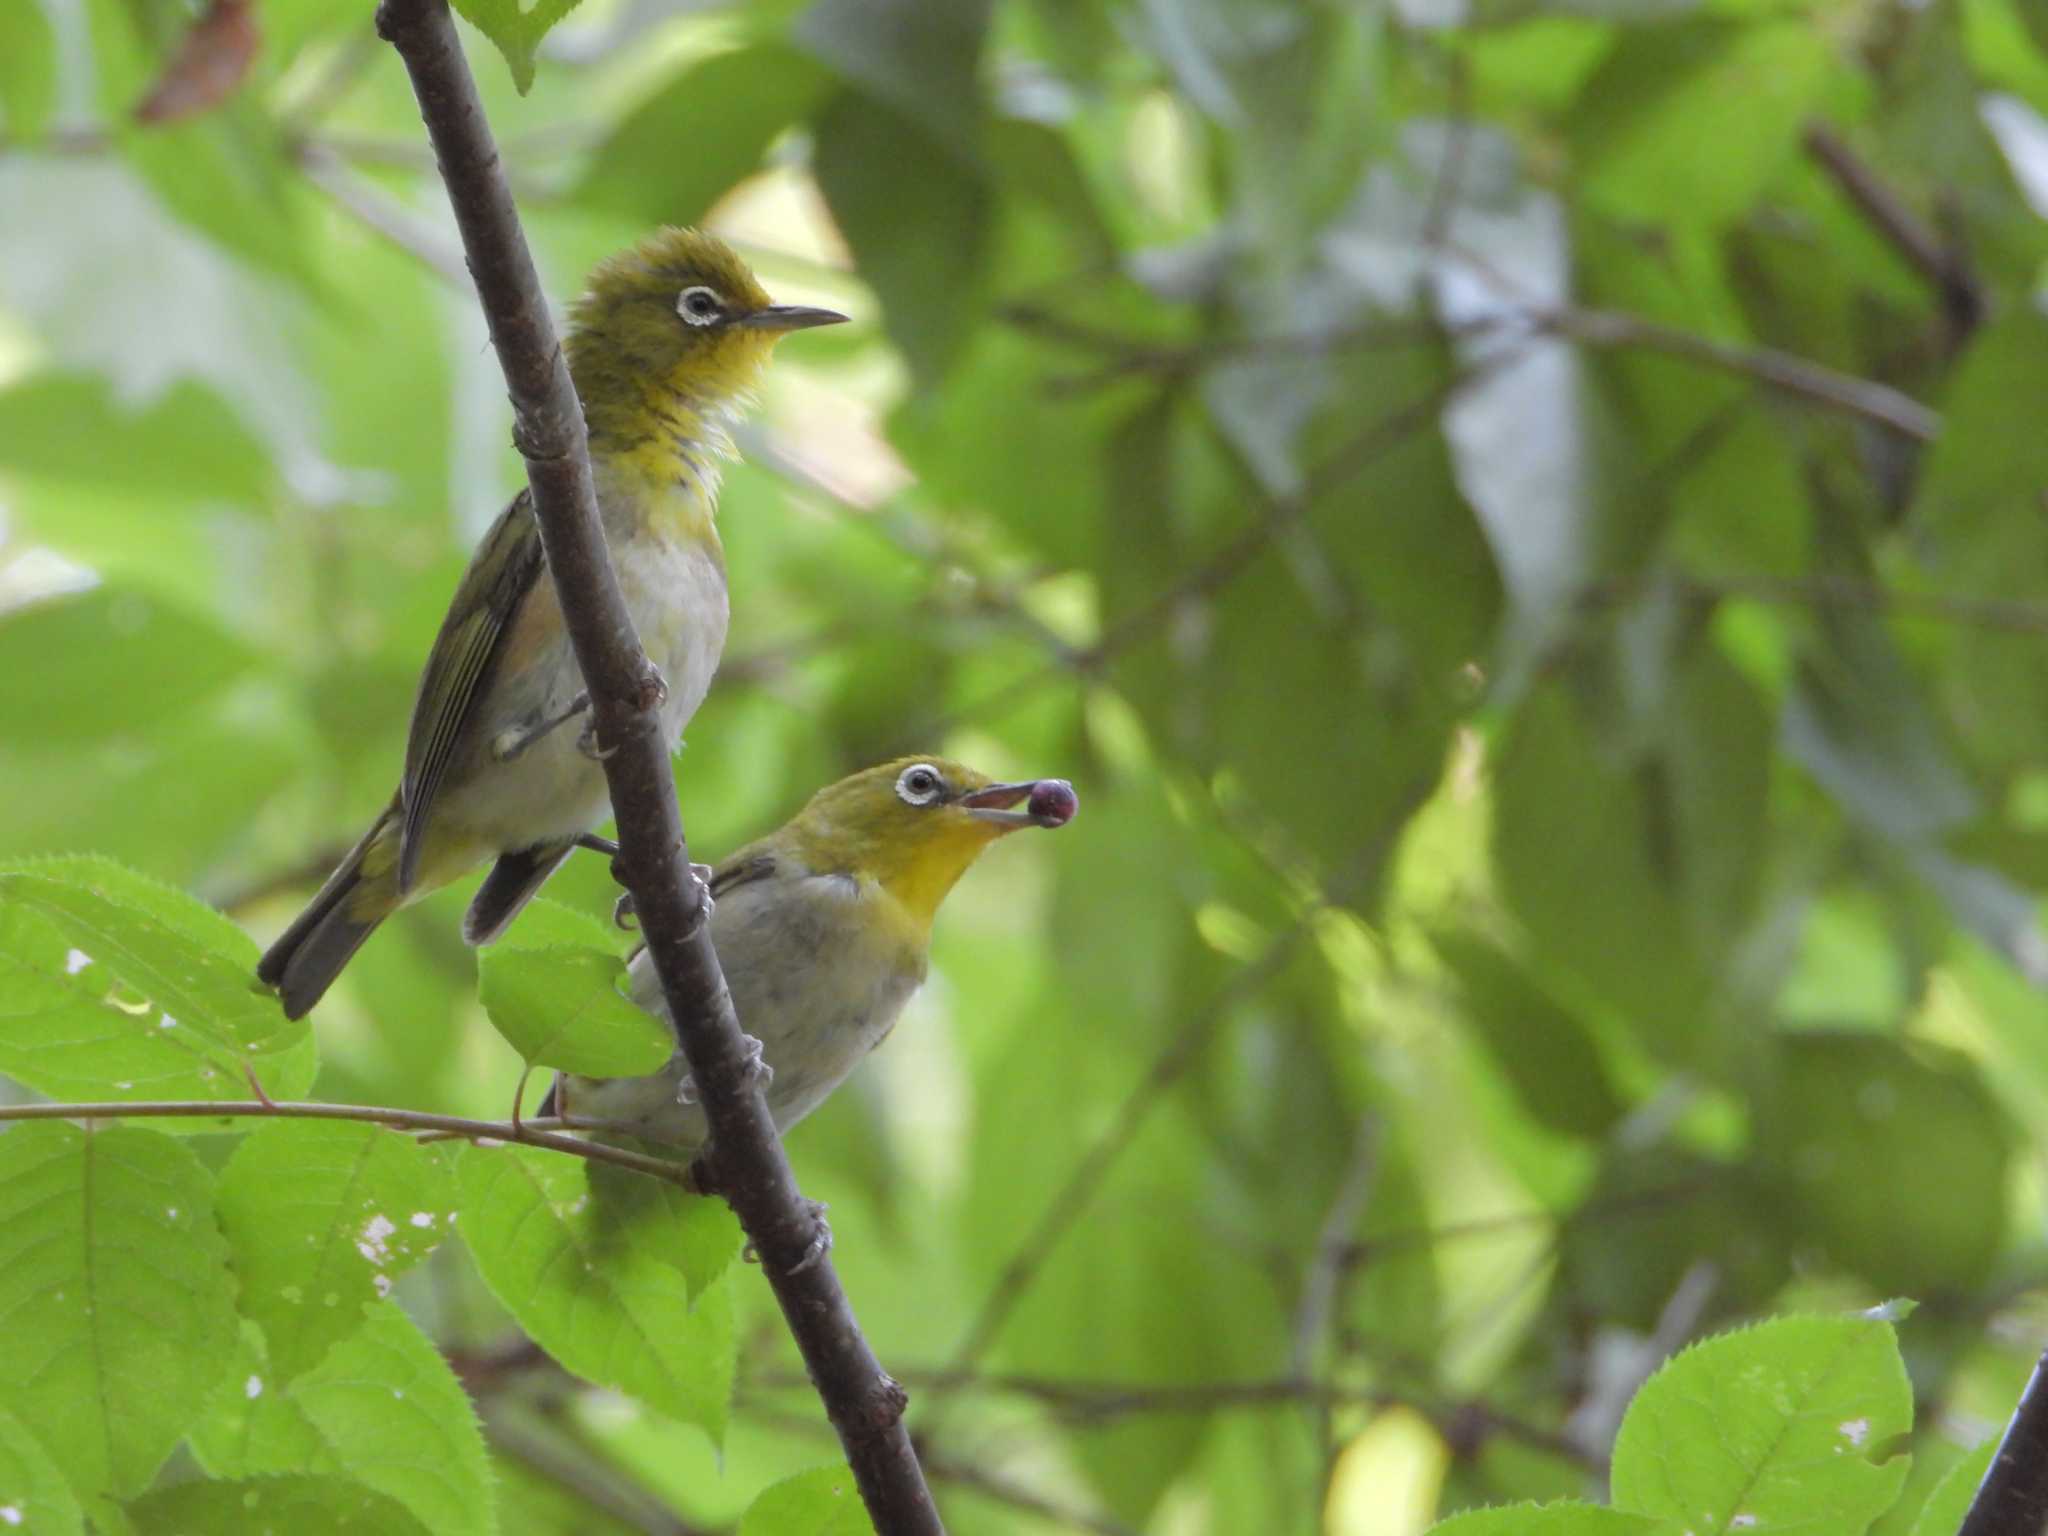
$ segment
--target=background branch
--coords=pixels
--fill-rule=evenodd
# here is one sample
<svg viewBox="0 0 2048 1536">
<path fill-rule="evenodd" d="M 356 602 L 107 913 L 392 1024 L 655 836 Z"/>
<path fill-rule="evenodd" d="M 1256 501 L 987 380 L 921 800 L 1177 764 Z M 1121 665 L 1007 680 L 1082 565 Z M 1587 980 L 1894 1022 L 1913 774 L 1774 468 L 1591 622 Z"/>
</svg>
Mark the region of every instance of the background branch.
<svg viewBox="0 0 2048 1536">
<path fill-rule="evenodd" d="M 904 1394 L 883 1372 L 864 1338 L 830 1261 L 804 1262 L 820 1232 L 818 1219 L 801 1195 L 758 1087 L 708 930 L 708 892 L 692 877 L 660 715 L 660 682 L 640 646 L 603 542 L 582 413 L 475 86 L 444 0 L 382 0 L 376 25 L 405 62 L 437 158 L 515 411 L 515 441 L 525 461 L 548 566 L 591 701 L 620 839 L 616 871 L 634 897 L 644 936 L 714 1136 L 713 1184 L 732 1205 L 760 1257 L 878 1530 L 890 1536 L 943 1530 L 902 1421 Z"/>
</svg>

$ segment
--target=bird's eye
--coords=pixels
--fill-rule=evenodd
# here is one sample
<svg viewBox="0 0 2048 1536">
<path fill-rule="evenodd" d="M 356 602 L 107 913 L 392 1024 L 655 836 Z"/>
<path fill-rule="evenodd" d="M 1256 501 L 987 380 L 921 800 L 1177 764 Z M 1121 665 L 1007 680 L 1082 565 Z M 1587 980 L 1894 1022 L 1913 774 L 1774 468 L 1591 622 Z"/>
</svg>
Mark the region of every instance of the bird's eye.
<svg viewBox="0 0 2048 1536">
<path fill-rule="evenodd" d="M 943 780 L 939 773 L 929 765 L 919 764 L 906 769 L 899 777 L 896 787 L 899 797 L 909 804 L 919 806 L 930 804 L 938 797 L 943 788 Z"/>
<path fill-rule="evenodd" d="M 695 326 L 708 326 L 719 318 L 723 311 L 723 301 L 715 290 L 707 286 L 697 285 L 683 290 L 677 301 L 677 312 L 686 323 Z"/>
</svg>

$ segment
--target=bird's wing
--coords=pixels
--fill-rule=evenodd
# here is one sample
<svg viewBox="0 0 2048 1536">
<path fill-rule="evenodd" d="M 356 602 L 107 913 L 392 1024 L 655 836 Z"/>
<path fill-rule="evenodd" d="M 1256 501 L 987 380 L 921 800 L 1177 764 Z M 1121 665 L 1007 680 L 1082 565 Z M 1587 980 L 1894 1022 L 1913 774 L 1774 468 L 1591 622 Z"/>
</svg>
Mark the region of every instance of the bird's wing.
<svg viewBox="0 0 2048 1536">
<path fill-rule="evenodd" d="M 731 856 L 714 870 L 710 883 L 711 895 L 717 899 L 742 886 L 772 877 L 778 871 L 774 855 L 756 848 L 745 848 Z"/>
<path fill-rule="evenodd" d="M 414 882 L 424 846 L 424 831 L 438 789 L 489 679 L 493 661 L 510 621 L 542 570 L 544 559 L 528 491 L 521 491 L 494 523 L 473 557 L 453 599 L 422 676 L 410 728 L 400 797 L 402 808 L 399 872 L 399 890 L 409 890 Z"/>
</svg>

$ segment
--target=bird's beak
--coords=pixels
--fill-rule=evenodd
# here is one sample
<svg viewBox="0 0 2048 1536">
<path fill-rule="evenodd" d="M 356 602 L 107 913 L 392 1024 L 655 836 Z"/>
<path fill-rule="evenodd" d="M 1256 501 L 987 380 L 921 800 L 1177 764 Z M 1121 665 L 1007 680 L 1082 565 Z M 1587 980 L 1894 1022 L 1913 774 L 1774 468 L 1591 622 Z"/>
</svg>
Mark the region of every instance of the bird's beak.
<svg viewBox="0 0 2048 1536">
<path fill-rule="evenodd" d="M 737 323 L 744 328 L 781 332 L 797 330 L 846 322 L 850 318 L 841 313 L 826 308 L 795 305 L 771 305 L 743 316 Z"/>
<path fill-rule="evenodd" d="M 1065 825 L 1078 811 L 1078 799 L 1068 781 L 1047 779 L 1027 782 L 993 784 L 961 796 L 956 803 L 967 810 L 970 816 L 1006 828 L 1036 826 L 1050 829 Z M 1014 809 L 1020 802 L 1024 802 L 1024 809 Z"/>
</svg>

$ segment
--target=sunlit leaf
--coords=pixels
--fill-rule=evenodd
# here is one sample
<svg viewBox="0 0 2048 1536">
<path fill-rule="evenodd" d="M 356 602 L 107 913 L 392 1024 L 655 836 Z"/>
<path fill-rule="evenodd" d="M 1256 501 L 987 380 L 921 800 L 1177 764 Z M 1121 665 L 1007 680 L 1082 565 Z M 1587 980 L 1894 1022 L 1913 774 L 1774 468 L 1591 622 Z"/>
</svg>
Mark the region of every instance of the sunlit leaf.
<svg viewBox="0 0 2048 1536">
<path fill-rule="evenodd" d="M 297 1536 L 359 1536 L 368 1529 L 384 1536 L 424 1536 L 427 1531 L 399 1502 L 362 1484 L 338 1477 L 302 1475 L 252 1479 L 248 1481 L 194 1482 L 157 1490 L 130 1505 L 126 1512 L 137 1536 L 189 1536 L 202 1531 L 211 1536 L 274 1536 L 286 1530 Z"/>
<path fill-rule="evenodd" d="M 825 1467 L 791 1477 L 764 1490 L 743 1515 L 738 1536 L 870 1536 L 874 1528 L 849 1471 L 842 1465 Z"/>
<path fill-rule="evenodd" d="M 516 0 L 457 0 L 455 10 L 488 38 L 504 56 L 519 94 L 524 95 L 532 88 L 538 47 L 549 32 L 579 4 L 579 0 L 542 0 L 526 9 Z"/>
<path fill-rule="evenodd" d="M 183 1143 L 127 1125 L 86 1131 L 64 1123 L 34 1123 L 0 1135 L 0 1317 L 6 1317 L 10 1343 L 8 1407 L 36 1436 L 77 1494 L 139 1493 L 227 1377 L 233 1363 L 234 1287 L 213 1210 L 211 1177 Z"/>
<path fill-rule="evenodd" d="M 701 1426 L 715 1441 L 723 1437 L 732 1387 L 736 1341 L 730 1289 L 718 1284 L 693 1294 L 685 1275 L 634 1223 L 612 1221 L 604 1200 L 605 1184 L 590 1180 L 582 1162 L 524 1148 L 467 1148 L 459 1161 L 463 1238 L 491 1290 L 536 1341 L 572 1373 L 631 1394 L 675 1418 Z"/>
<path fill-rule="evenodd" d="M 0 974 L 8 981 L 0 1011 L 10 1022 L 0 1033 L 0 1069 L 54 1097 L 83 1099 L 237 1099 L 249 1097 L 248 1069 L 281 1092 L 302 1091 L 311 1076 L 311 1059 L 294 1049 L 310 1038 L 307 1024 L 285 1020 L 274 999 L 254 983 L 255 945 L 227 919 L 182 894 L 101 858 L 76 857 L 8 861 L 0 866 Z"/>
<path fill-rule="evenodd" d="M 498 1529 L 487 1454 L 472 1406 L 444 1357 L 393 1301 L 373 1303 L 355 1331 L 331 1349 L 321 1363 L 286 1385 L 267 1373 L 260 1354 L 247 1348 L 233 1362 L 237 1384 L 193 1438 L 194 1453 L 214 1476 L 246 1479 L 334 1473 L 397 1501 L 427 1530 L 458 1536 L 490 1536 Z"/>
<path fill-rule="evenodd" d="M 0 1410 L 0 1511 L 12 1512 L 1 1517 L 23 1530 L 49 1532 L 51 1536 L 84 1536 L 84 1518 L 78 1500 L 40 1443 L 14 1415 Z"/>
<path fill-rule="evenodd" d="M 357 1331 L 366 1305 L 389 1293 L 396 1276 L 425 1257 L 450 1230 L 453 1208 L 440 1164 L 407 1136 L 360 1123 L 293 1121 L 266 1125 L 247 1136 L 221 1173 L 217 1207 L 242 1293 L 241 1312 L 265 1331 L 270 1384 L 278 1389 L 321 1360 L 333 1344 Z"/>
<path fill-rule="evenodd" d="M 1857 1536 L 1896 1499 L 1907 1472 L 1907 1459 L 1893 1454 L 1892 1441 L 1911 1426 L 1912 1394 L 1891 1326 L 1870 1318 L 1792 1316 L 1693 1345 L 1668 1363 L 1636 1394 L 1616 1439 L 1612 1475 L 1614 1505 L 1680 1522 L 1710 1522 L 1715 1530 L 1798 1528 L 1823 1536 Z"/>
</svg>

